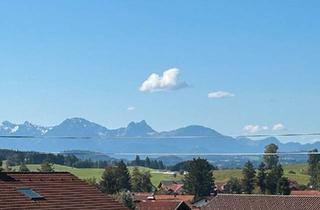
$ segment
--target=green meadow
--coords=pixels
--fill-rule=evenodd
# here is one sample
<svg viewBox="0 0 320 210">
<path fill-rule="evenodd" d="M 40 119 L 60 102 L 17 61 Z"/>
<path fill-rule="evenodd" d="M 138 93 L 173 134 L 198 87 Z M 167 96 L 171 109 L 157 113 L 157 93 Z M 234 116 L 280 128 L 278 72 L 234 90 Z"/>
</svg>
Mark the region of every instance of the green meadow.
<svg viewBox="0 0 320 210">
<path fill-rule="evenodd" d="M 105 169 L 91 168 L 74 168 L 66 166 L 54 164 L 56 165 L 53 166 L 55 171 L 60 172 L 69 172 L 73 174 L 81 179 L 86 179 L 93 178 L 100 179 L 104 170 Z M 150 171 L 151 175 L 152 175 L 151 180 L 153 184 L 153 185 L 158 186 L 161 180 L 181 180 L 183 176 L 179 175 L 178 174 L 175 178 L 173 175 L 169 174 L 165 174 L 157 172 L 156 170 L 143 167 L 138 168 L 142 171 Z M 26 166 L 32 171 L 37 171 L 37 169 L 41 167 L 40 166 L 39 164 L 31 164 Z M 19 166 L 16 166 L 12 169 L 18 170 Z M 132 171 L 133 167 L 129 167 L 129 170 Z"/>
<path fill-rule="evenodd" d="M 307 184 L 309 180 L 309 176 L 307 173 L 307 164 L 294 164 L 290 165 L 285 165 L 283 166 L 284 172 L 284 176 L 288 177 L 290 180 L 298 182 L 300 184 Z M 240 169 L 228 169 L 224 170 L 220 170 L 214 171 L 214 178 L 215 176 L 217 182 L 225 182 L 231 177 L 243 178 L 242 177 L 242 170 Z"/>
<path fill-rule="evenodd" d="M 54 165 L 55 171 L 62 171 L 69 172 L 73 174 L 81 179 L 95 178 L 100 179 L 104 169 L 90 168 L 74 168 L 66 166 L 60 165 Z M 296 181 L 300 184 L 307 184 L 309 180 L 309 176 L 307 174 L 307 164 L 296 164 L 292 165 L 288 165 L 284 166 L 284 174 L 291 180 Z M 139 167 L 140 170 L 145 171 L 150 171 L 152 176 L 151 181 L 156 187 L 160 182 L 162 180 L 180 180 L 184 177 L 180 175 L 178 173 L 176 177 L 172 176 L 174 175 L 161 173 L 153 169 L 143 167 Z M 214 177 L 217 182 L 226 182 L 230 177 L 234 177 L 241 178 L 242 176 L 241 169 L 226 169 L 224 170 L 220 170 L 214 171 Z M 32 171 L 36 171 L 41 165 L 31 164 L 26 166 Z M 18 171 L 18 166 L 12 168 Z M 130 172 L 134 167 L 129 167 Z"/>
</svg>

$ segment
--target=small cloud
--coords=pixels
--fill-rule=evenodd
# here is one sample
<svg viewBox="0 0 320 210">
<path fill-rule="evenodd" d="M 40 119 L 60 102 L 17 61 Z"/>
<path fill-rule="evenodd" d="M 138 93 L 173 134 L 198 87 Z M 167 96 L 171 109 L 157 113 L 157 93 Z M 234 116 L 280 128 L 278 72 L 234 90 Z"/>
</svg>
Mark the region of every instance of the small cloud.
<svg viewBox="0 0 320 210">
<path fill-rule="evenodd" d="M 127 111 L 134 111 L 136 108 L 137 107 L 131 106 L 127 108 Z"/>
<path fill-rule="evenodd" d="M 285 127 L 282 123 L 278 123 L 278 124 L 273 125 L 272 130 L 274 131 L 278 131 L 286 129 L 285 128 Z"/>
<path fill-rule="evenodd" d="M 178 81 L 179 73 L 179 69 L 175 68 L 171 68 L 163 72 L 162 76 L 155 73 L 152 73 L 142 84 L 139 89 L 140 91 L 145 92 L 150 92 L 165 91 L 176 90 L 190 86 L 186 82 L 182 81 Z"/>
<path fill-rule="evenodd" d="M 249 133 L 256 133 L 266 131 L 277 131 L 284 130 L 285 128 L 285 126 L 281 123 L 279 123 L 274 125 L 269 127 L 269 126 L 253 125 L 254 124 L 248 125 L 247 125 L 242 129 L 245 131 Z"/>
<path fill-rule="evenodd" d="M 223 91 L 214 91 L 216 92 L 212 92 L 208 93 L 208 98 L 222 98 L 233 97 L 236 95 L 234 94 L 229 92 Z"/>
<path fill-rule="evenodd" d="M 242 129 L 245 131 L 251 133 L 257 133 L 262 131 L 266 131 L 270 129 L 269 128 L 268 126 L 252 125 L 247 125 Z"/>
</svg>

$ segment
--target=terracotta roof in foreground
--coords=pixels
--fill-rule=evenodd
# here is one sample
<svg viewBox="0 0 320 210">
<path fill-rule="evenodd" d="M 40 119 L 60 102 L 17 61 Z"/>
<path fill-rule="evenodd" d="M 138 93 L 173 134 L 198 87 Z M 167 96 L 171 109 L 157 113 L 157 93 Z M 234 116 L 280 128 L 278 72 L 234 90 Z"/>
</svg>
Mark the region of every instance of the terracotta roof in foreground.
<svg viewBox="0 0 320 210">
<path fill-rule="evenodd" d="M 28 172 L 24 173 L 18 172 L 0 172 L 0 209 L 60 209 L 88 209 L 93 210 L 97 209 L 120 210 L 128 210 L 110 197 L 102 193 L 94 187 L 89 185 L 71 174 L 66 172 L 43 173 L 37 172 Z M 34 193 L 38 194 L 36 199 L 31 199 L 28 195 L 34 196 Z M 22 193 L 27 190 L 26 194 Z"/>
<path fill-rule="evenodd" d="M 291 195 L 302 196 L 320 196 L 320 191 L 312 190 L 306 190 L 304 191 L 291 191 Z"/>
<path fill-rule="evenodd" d="M 295 196 L 259 195 L 235 195 L 219 194 L 214 198 L 210 201 L 208 205 L 202 208 L 202 210 L 318 210 L 320 206 L 320 196 Z"/>
</svg>

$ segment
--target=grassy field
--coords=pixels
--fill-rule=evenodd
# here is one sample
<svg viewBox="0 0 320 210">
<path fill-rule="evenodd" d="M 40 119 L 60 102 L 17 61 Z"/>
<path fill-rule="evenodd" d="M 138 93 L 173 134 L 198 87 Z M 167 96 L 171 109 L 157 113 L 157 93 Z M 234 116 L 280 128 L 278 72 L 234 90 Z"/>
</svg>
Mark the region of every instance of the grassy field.
<svg viewBox="0 0 320 210">
<path fill-rule="evenodd" d="M 105 169 L 89 168 L 84 168 L 78 169 L 80 168 L 74 168 L 66 166 L 54 164 L 54 170 L 58 172 L 65 172 L 63 171 L 69 172 L 73 174 L 81 179 L 86 179 L 96 177 L 94 178 L 100 179 L 104 170 Z M 143 167 L 138 168 L 142 171 L 150 171 L 151 175 L 152 175 L 151 180 L 153 184 L 153 185 L 158 186 L 161 180 L 181 180 L 182 176 L 181 175 L 177 175 L 177 177 L 172 176 L 174 175 L 159 173 L 155 170 Z M 38 168 L 40 168 L 40 165 L 36 164 L 27 165 L 27 167 L 32 171 L 37 171 Z M 18 170 L 18 166 L 14 167 L 13 168 L 13 169 Z M 133 168 L 134 167 L 129 167 L 130 172 Z"/>
<path fill-rule="evenodd" d="M 306 174 L 307 170 L 307 164 L 295 164 L 291 165 L 284 166 L 284 172 L 285 176 L 292 180 L 296 181 L 300 184 L 307 184 L 309 180 L 309 176 Z M 69 172 L 73 174 L 81 179 L 86 179 L 94 177 L 100 179 L 104 169 L 89 168 L 85 168 L 81 169 L 69 167 L 61 165 L 54 165 L 55 171 L 65 171 Z M 156 186 L 160 183 L 161 180 L 181 180 L 183 177 L 180 175 L 174 176 L 169 174 L 157 173 L 157 171 L 149 168 L 139 167 L 139 169 L 143 171 L 147 170 L 151 172 L 152 177 L 151 179 L 152 183 Z M 234 177 L 241 178 L 242 174 L 241 169 L 231 169 L 229 170 L 220 170 L 214 171 L 214 177 L 217 182 L 226 182 L 230 177 Z M 26 165 L 32 171 L 36 171 L 41 165 Z M 129 171 L 133 169 L 133 167 L 129 167 Z M 18 170 L 18 167 L 14 167 L 14 169 Z"/>
<path fill-rule="evenodd" d="M 307 184 L 309 180 L 309 175 L 307 175 L 307 164 L 292 164 L 294 165 L 289 165 L 283 166 L 284 171 L 284 175 L 290 179 L 291 180 L 297 181 L 300 184 Z M 231 177 L 243 178 L 242 177 L 242 173 L 241 169 L 234 169 L 230 170 L 222 170 L 214 171 L 214 175 L 216 179 L 217 182 L 225 182 Z"/>
</svg>

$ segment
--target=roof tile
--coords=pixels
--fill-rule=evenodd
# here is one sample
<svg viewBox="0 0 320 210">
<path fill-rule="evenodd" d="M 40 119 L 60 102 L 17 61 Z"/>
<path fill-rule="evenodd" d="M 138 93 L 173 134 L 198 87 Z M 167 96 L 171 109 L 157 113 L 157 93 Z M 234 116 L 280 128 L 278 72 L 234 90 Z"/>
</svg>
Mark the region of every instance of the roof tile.
<svg viewBox="0 0 320 210">
<path fill-rule="evenodd" d="M 91 209 L 128 210 L 110 197 L 102 193 L 94 187 L 89 185 L 71 174 L 66 172 L 43 173 L 37 172 L 28 172 L 24 173 L 18 172 L 0 172 L 0 205 L 1 209 L 71 209 Z M 19 188 L 26 188 L 24 187 L 30 188 L 44 197 L 44 200 L 32 200 L 16 190 Z"/>
</svg>

